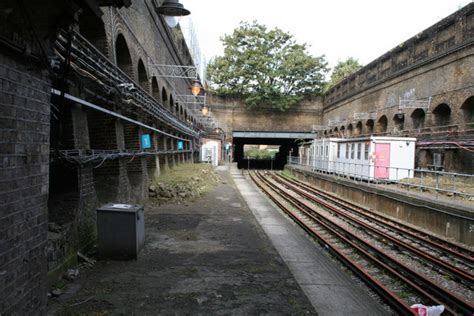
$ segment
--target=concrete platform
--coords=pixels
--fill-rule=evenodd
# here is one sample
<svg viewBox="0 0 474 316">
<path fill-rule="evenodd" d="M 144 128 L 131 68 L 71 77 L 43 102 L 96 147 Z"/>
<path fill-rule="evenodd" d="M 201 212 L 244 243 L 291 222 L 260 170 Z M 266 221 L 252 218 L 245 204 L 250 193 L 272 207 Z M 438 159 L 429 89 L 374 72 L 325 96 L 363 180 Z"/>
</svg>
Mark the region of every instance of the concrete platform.
<svg viewBox="0 0 474 316">
<path fill-rule="evenodd" d="M 147 207 L 145 211 L 145 247 L 137 261 L 99 261 L 91 270 L 81 271 L 79 278 L 64 289 L 65 293 L 57 299 L 50 299 L 48 314 L 181 315 L 261 315 L 316 315 L 315 310 L 303 291 L 242 198 L 228 172 L 219 170 L 223 183 L 216 189 L 195 202 L 183 205 L 164 205 L 157 207 Z M 319 293 L 319 287 L 346 285 L 341 282 L 333 283 L 329 281 L 311 286 L 311 291 Z M 308 255 L 302 249 L 298 254 L 309 266 L 312 262 L 304 259 Z M 297 248 L 295 242 L 288 241 L 287 247 Z M 244 180 L 236 179 L 241 187 Z M 327 307 L 319 306 L 322 313 Z M 324 296 L 330 292 L 324 291 Z"/>
<path fill-rule="evenodd" d="M 383 315 L 388 314 L 378 302 L 359 286 L 357 282 L 341 269 L 340 265 L 336 263 L 327 255 L 323 249 L 314 243 L 300 227 L 295 224 L 282 212 L 275 207 L 265 196 L 261 194 L 253 183 L 242 175 L 240 170 L 232 167 L 230 171 L 239 190 L 254 215 L 293 274 L 295 278 L 317 311 L 318 315 Z"/>
</svg>

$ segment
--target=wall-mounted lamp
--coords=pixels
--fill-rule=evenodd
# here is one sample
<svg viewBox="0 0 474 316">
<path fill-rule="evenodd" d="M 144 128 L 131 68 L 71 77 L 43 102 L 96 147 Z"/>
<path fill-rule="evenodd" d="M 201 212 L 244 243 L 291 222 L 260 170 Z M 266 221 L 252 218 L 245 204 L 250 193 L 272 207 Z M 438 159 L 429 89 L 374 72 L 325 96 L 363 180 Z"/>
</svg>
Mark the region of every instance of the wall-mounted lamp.
<svg viewBox="0 0 474 316">
<path fill-rule="evenodd" d="M 203 88 L 201 84 L 198 80 L 195 80 L 191 86 L 191 91 L 194 96 L 198 96 L 200 93 L 202 88 Z"/>
<path fill-rule="evenodd" d="M 203 115 L 207 115 L 209 111 L 209 108 L 205 105 L 203 105 L 201 109 L 201 111 Z"/>
<path fill-rule="evenodd" d="M 186 16 L 190 14 L 190 11 L 184 8 L 184 6 L 177 0 L 165 0 L 161 6 L 156 9 L 157 13 L 163 15 L 165 21 L 169 27 L 173 28 L 177 26 L 182 16 Z"/>
</svg>

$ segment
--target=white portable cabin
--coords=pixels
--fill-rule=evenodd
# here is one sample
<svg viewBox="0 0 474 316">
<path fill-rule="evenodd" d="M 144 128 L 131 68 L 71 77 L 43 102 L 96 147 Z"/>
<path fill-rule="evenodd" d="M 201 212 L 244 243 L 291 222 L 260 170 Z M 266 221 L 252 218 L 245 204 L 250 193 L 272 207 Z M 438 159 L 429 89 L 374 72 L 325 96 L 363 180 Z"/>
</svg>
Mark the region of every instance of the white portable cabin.
<svg viewBox="0 0 474 316">
<path fill-rule="evenodd" d="M 336 156 L 336 162 L 334 169 L 336 173 L 348 175 L 352 177 L 358 177 L 366 179 L 376 179 L 399 180 L 405 178 L 411 178 L 414 176 L 413 171 L 415 163 L 415 148 L 416 138 L 394 137 L 382 137 L 372 136 L 372 137 L 345 139 L 340 139 L 337 144 L 338 148 Z"/>
<path fill-rule="evenodd" d="M 337 153 L 337 144 L 342 139 L 338 138 L 324 138 L 320 139 L 315 139 L 312 144 L 311 153 L 311 164 L 313 168 L 322 171 L 333 172 L 334 168 L 334 162 L 336 161 Z"/>
<path fill-rule="evenodd" d="M 213 166 L 217 166 L 218 164 L 219 145 L 218 141 L 211 140 L 204 143 L 201 147 L 201 160 L 202 162 L 206 162 L 212 164 Z"/>
<path fill-rule="evenodd" d="M 298 152 L 299 156 L 299 164 L 302 165 L 310 165 L 311 159 L 312 142 L 305 142 L 299 146 Z"/>
</svg>

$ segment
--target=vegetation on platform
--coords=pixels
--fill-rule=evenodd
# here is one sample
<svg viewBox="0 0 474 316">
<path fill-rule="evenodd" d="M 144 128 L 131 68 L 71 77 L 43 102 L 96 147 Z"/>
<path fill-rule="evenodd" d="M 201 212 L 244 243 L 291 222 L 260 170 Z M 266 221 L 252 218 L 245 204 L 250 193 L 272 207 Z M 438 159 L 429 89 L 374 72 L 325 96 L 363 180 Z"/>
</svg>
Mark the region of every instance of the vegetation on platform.
<svg viewBox="0 0 474 316">
<path fill-rule="evenodd" d="M 151 202 L 156 204 L 185 201 L 188 200 L 193 200 L 215 188 L 220 181 L 219 177 L 215 172 L 212 166 L 208 164 L 181 164 L 155 178 L 149 188 L 149 195 Z"/>
</svg>

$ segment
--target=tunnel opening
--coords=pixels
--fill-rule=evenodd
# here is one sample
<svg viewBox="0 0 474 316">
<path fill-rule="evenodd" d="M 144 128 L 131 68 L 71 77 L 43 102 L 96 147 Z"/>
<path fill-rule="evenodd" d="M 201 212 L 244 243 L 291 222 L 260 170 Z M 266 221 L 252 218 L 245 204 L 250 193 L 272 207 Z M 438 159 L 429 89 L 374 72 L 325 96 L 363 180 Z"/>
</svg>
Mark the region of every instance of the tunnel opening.
<svg viewBox="0 0 474 316">
<path fill-rule="evenodd" d="M 288 156 L 298 156 L 298 145 L 305 140 L 297 139 L 267 138 L 234 138 L 233 140 L 234 148 L 234 152 L 233 157 L 239 169 L 253 169 L 282 170 L 285 166 L 287 162 Z"/>
</svg>

